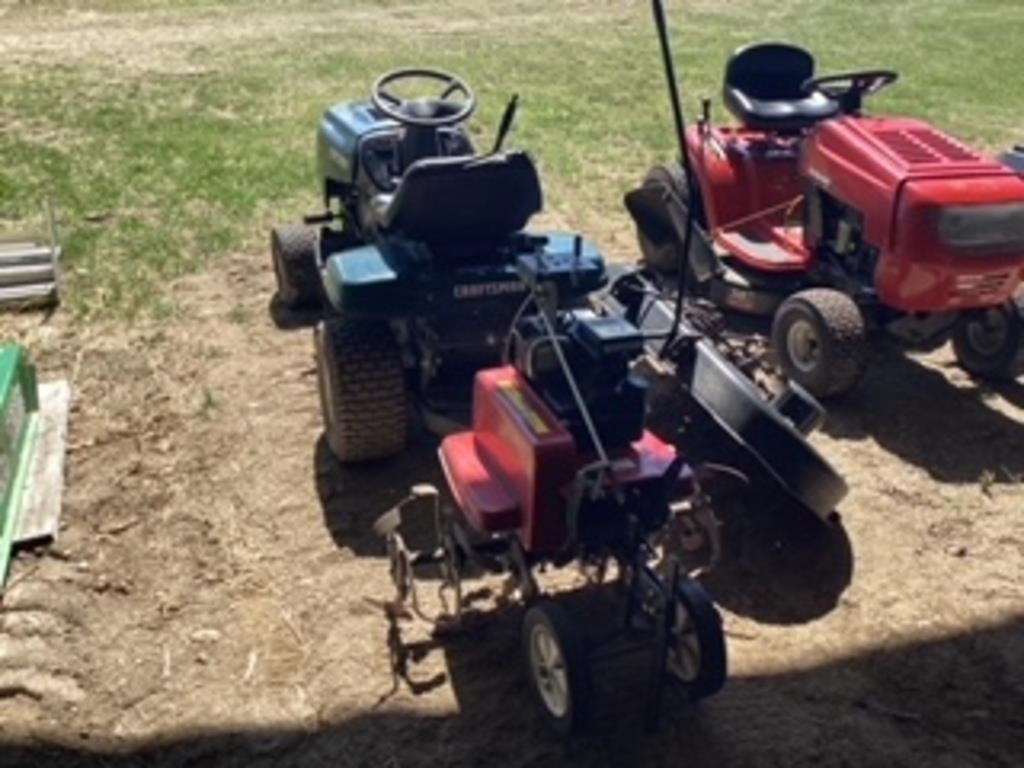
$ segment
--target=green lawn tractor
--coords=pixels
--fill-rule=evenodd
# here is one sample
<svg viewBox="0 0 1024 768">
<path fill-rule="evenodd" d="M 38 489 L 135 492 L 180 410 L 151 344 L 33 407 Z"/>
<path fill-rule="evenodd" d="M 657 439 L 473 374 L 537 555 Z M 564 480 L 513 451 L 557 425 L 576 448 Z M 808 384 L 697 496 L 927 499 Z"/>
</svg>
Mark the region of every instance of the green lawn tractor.
<svg viewBox="0 0 1024 768">
<path fill-rule="evenodd" d="M 468 421 L 474 372 L 500 362 L 508 329 L 529 297 L 516 269 L 518 259 L 535 257 L 557 290 L 560 305 L 572 306 L 606 283 L 604 260 L 596 247 L 576 234 L 527 232 L 526 224 L 543 206 L 538 172 L 529 153 L 502 150 L 518 110 L 515 96 L 505 110 L 493 149 L 480 153 L 464 127 L 477 105 L 472 89 L 458 77 L 438 70 L 406 69 L 388 73 L 375 82 L 370 100 L 338 104 L 325 111 L 317 135 L 317 162 L 326 212 L 305 218 L 302 225 L 275 228 L 270 237 L 277 284 L 276 305 L 288 313 L 313 315 L 321 404 L 327 440 L 333 453 L 343 463 L 382 459 L 402 452 L 416 417 L 434 431 Z M 436 87 L 435 97 L 404 96 L 412 85 Z"/>
</svg>

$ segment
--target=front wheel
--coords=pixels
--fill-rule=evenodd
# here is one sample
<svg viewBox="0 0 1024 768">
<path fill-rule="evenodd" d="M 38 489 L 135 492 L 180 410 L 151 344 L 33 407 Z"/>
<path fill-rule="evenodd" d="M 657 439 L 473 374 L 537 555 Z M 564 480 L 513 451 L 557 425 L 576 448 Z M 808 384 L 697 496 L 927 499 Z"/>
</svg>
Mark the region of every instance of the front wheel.
<svg viewBox="0 0 1024 768">
<path fill-rule="evenodd" d="M 315 307 L 320 303 L 322 287 L 316 251 L 316 230 L 308 225 L 275 227 L 271 232 L 271 255 L 277 283 L 277 296 L 283 306 L 290 310 L 306 309 Z"/>
<path fill-rule="evenodd" d="M 856 384 L 866 368 L 867 354 L 866 329 L 863 315 L 854 301 L 841 291 L 825 288 L 815 288 L 801 291 L 787 298 L 776 311 L 772 328 L 772 339 L 774 350 L 785 373 L 815 396 L 821 398 L 843 394 Z"/>
<path fill-rule="evenodd" d="M 970 374 L 983 379 L 1000 380 L 1012 380 L 1024 374 L 1024 294 L 998 307 L 965 312 L 955 325 L 952 340 L 954 352 L 959 365 Z"/>
<path fill-rule="evenodd" d="M 725 641 L 721 618 L 708 594 L 698 582 L 688 579 L 680 581 L 677 593 L 672 626 L 668 627 L 668 636 L 666 666 L 669 673 L 681 683 L 692 701 L 708 697 L 718 692 L 724 685 L 727 674 L 727 658 Z"/>
<path fill-rule="evenodd" d="M 546 721 L 560 735 L 574 735 L 585 729 L 590 717 L 592 685 L 590 665 L 584 644 L 567 612 L 560 606 L 550 600 L 542 600 L 527 610 L 522 625 L 522 642 L 530 683 Z"/>
</svg>

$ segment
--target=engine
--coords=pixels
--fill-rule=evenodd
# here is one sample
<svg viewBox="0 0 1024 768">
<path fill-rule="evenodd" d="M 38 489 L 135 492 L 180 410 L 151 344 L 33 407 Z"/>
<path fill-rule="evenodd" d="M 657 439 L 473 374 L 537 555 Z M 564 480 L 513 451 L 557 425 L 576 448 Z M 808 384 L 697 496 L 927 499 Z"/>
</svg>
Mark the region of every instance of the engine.
<svg viewBox="0 0 1024 768">
<path fill-rule="evenodd" d="M 630 373 L 630 363 L 643 352 L 643 338 L 637 328 L 620 317 L 600 317 L 587 309 L 563 313 L 557 320 L 557 331 L 562 355 L 572 371 L 579 391 L 587 407 L 597 432 L 608 451 L 622 448 L 639 439 L 643 433 L 647 384 Z M 590 434 L 562 368 L 552 341 L 546 334 L 540 317 L 529 317 L 517 325 L 513 339 L 516 366 L 538 391 L 548 407 L 567 425 L 578 445 L 593 449 Z"/>
<path fill-rule="evenodd" d="M 879 253 L 865 238 L 863 214 L 854 208 L 844 204 L 823 190 L 814 190 L 807 196 L 808 204 L 807 227 L 808 235 L 818 248 L 821 263 L 823 268 L 832 272 L 830 282 L 845 283 L 844 288 L 852 288 L 858 292 L 872 292 Z"/>
</svg>

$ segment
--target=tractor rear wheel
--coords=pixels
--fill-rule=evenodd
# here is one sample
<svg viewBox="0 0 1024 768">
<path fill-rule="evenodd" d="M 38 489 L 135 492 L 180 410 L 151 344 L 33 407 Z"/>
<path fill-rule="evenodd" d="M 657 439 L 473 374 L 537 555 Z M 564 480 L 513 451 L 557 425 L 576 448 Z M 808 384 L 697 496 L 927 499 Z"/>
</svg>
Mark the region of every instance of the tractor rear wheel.
<svg viewBox="0 0 1024 768">
<path fill-rule="evenodd" d="M 658 165 L 650 169 L 643 182 L 634 203 L 627 195 L 627 206 L 637 223 L 637 234 L 642 256 L 641 264 L 656 273 L 673 278 L 678 272 L 680 259 L 684 259 L 682 234 L 673 223 L 673 207 L 677 223 L 683 223 L 689 214 L 690 192 L 684 169 L 678 165 Z M 699 230 L 707 230 L 702 202 L 698 197 L 694 211 L 693 231 L 691 236 L 690 257 L 685 263 L 688 293 L 693 293 L 697 286 L 692 262 L 711 265 L 713 257 Z"/>
<path fill-rule="evenodd" d="M 590 719 L 592 683 L 589 659 L 585 646 L 568 613 L 559 605 L 548 599 L 537 603 L 526 611 L 522 626 L 522 643 L 531 685 L 547 722 L 558 733 L 565 736 L 577 734 L 585 729 Z"/>
<path fill-rule="evenodd" d="M 351 463 L 387 458 L 401 453 L 407 443 L 409 402 L 400 351 L 392 330 L 386 323 L 351 321 L 340 317 L 320 322 L 314 332 L 320 399 L 326 437 L 331 450 L 341 463 Z"/>
<path fill-rule="evenodd" d="M 955 356 L 961 367 L 969 373 L 982 379 L 1001 380 L 1012 380 L 1024 374 L 1024 295 L 1008 300 L 1003 306 L 982 310 L 976 310 L 964 313 L 955 325 L 952 340 Z"/>
<path fill-rule="evenodd" d="M 801 291 L 787 298 L 776 311 L 772 329 L 772 342 L 777 356 L 786 374 L 814 395 L 821 398 L 843 394 L 852 388 L 862 376 L 867 362 L 866 326 L 858 305 L 847 295 L 834 289 L 816 288 Z"/>
<path fill-rule="evenodd" d="M 316 229 L 303 225 L 291 225 L 271 229 L 271 252 L 277 284 L 277 298 L 286 309 L 295 310 L 315 307 L 321 302 L 322 288 L 316 252 Z"/>
</svg>

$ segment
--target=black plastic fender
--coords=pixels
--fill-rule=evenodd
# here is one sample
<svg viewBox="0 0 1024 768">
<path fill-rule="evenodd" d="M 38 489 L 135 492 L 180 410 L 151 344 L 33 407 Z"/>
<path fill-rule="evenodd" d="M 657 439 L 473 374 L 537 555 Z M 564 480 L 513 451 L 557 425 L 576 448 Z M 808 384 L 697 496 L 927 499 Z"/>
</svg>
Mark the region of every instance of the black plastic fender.
<svg viewBox="0 0 1024 768">
<path fill-rule="evenodd" d="M 848 491 L 847 483 L 807 440 L 794 423 L 780 413 L 774 403 L 766 400 L 754 384 L 740 372 L 705 339 L 695 342 L 696 353 L 695 364 L 687 387 L 695 400 L 733 440 L 755 458 L 789 495 L 823 519 L 829 518 Z"/>
<path fill-rule="evenodd" d="M 807 440 L 807 435 L 821 423 L 825 411 L 810 394 L 791 383 L 781 397 L 770 400 L 706 338 L 683 319 L 679 324 L 671 354 L 663 357 L 662 348 L 675 320 L 673 304 L 658 296 L 653 286 L 636 273 L 621 276 L 597 301 L 609 312 L 624 315 L 639 326 L 647 338 L 647 352 L 663 369 L 668 366 L 699 408 L 706 413 L 728 439 L 756 462 L 784 493 L 822 519 L 828 520 L 849 490 L 845 480 Z M 684 436 L 679 447 L 687 452 Z"/>
</svg>

